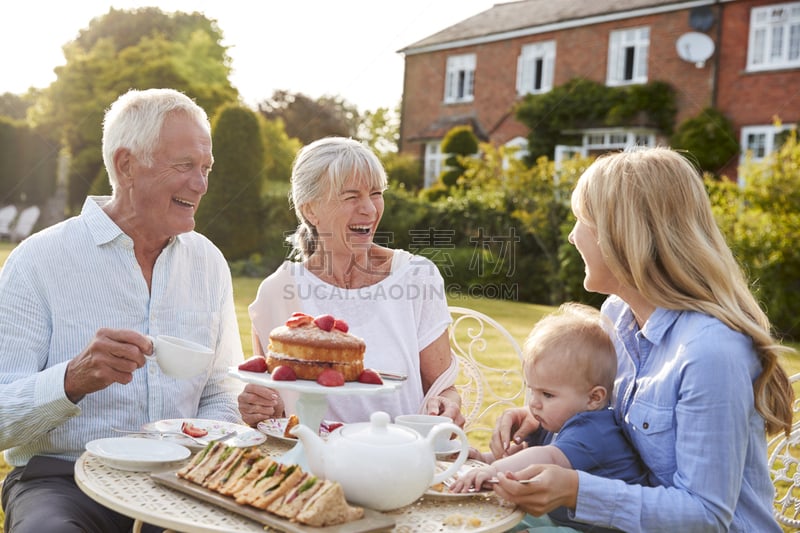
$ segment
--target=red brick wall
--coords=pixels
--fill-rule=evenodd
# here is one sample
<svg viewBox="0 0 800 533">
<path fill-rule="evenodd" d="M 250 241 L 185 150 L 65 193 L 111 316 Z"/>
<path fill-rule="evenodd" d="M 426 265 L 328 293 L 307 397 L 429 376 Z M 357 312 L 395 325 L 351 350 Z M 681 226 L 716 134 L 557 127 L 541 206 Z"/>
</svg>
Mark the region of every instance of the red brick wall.
<svg viewBox="0 0 800 533">
<path fill-rule="evenodd" d="M 424 131 L 430 124 L 443 117 L 474 116 L 495 143 L 500 145 L 517 136 L 526 136 L 527 128 L 513 120 L 512 108 L 516 100 L 516 64 L 522 45 L 554 39 L 556 43 L 555 85 L 560 85 L 575 77 L 583 77 L 605 83 L 609 31 L 646 25 L 650 27 L 650 42 L 648 79 L 667 81 L 677 88 L 678 115 L 676 125 L 710 105 L 714 74 L 713 58 L 701 69 L 677 57 L 675 43 L 678 37 L 691 29 L 688 24 L 688 11 L 678 11 L 566 30 L 482 45 L 409 56 L 405 58 L 404 107 L 402 119 L 401 152 L 419 154 L 420 144 L 409 140 Z M 464 53 L 476 53 L 475 101 L 467 104 L 443 104 L 444 80 L 447 57 Z M 715 37 L 716 26 L 709 31 Z"/>
</svg>

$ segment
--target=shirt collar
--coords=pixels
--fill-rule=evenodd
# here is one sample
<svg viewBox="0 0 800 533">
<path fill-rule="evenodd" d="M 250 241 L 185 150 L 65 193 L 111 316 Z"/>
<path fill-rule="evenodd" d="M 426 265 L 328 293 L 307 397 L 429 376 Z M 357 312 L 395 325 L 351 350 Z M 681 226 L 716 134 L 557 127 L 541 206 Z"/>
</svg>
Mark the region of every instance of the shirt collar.
<svg viewBox="0 0 800 533">
<path fill-rule="evenodd" d="M 86 222 L 89 232 L 98 247 L 116 240 L 127 246 L 133 247 L 133 240 L 126 234 L 122 230 L 105 212 L 102 208 L 111 200 L 111 196 L 87 196 L 82 208 L 81 216 Z M 177 240 L 181 240 L 181 235 L 171 237 L 166 246 L 172 245 Z"/>
</svg>

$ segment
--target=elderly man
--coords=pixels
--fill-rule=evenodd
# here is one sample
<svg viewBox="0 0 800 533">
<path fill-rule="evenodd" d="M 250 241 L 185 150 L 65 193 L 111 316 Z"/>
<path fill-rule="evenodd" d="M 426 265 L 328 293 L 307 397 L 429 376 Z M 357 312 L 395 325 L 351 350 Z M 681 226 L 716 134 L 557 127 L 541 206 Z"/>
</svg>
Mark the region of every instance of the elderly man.
<svg viewBox="0 0 800 533">
<path fill-rule="evenodd" d="M 206 190 L 213 161 L 210 128 L 206 112 L 183 94 L 167 88 L 124 93 L 107 111 L 103 127 L 103 157 L 113 190 L 112 197 L 87 197 L 80 214 L 27 238 L 11 253 L 0 274 L 0 446 L 13 469 L 6 478 L 2 495 L 6 533 L 88 531 L 109 532 L 130 530 L 132 520 L 94 503 L 73 482 L 73 464 L 89 440 L 112 436 L 110 427 L 138 427 L 147 422 L 169 418 L 200 417 L 239 422 L 236 398 L 241 388 L 226 376 L 226 369 L 244 359 L 233 302 L 231 273 L 221 253 L 208 239 L 194 232 L 194 214 Z M 182 380 L 164 376 L 156 363 L 144 359 L 153 349 L 147 335 L 177 336 L 213 348 L 213 362 L 194 378 Z"/>
</svg>

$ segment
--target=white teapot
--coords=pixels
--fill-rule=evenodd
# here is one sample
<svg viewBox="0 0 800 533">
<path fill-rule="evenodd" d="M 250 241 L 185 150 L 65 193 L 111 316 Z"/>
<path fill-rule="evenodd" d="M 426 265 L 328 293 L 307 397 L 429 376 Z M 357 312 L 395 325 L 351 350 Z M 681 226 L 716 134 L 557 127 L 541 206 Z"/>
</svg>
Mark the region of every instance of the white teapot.
<svg viewBox="0 0 800 533">
<path fill-rule="evenodd" d="M 315 475 L 339 482 L 342 486 L 347 500 L 351 503 L 382 511 L 396 509 L 414 502 L 433 484 L 440 483 L 454 475 L 467 459 L 469 449 L 467 438 L 462 429 L 451 423 L 437 424 L 425 438 L 412 429 L 390 423 L 389 414 L 380 411 L 372 414 L 369 423 L 348 424 L 337 429 L 331 434 L 326 442 L 307 426 L 300 424 L 290 431 L 302 441 L 310 471 Z M 455 462 L 443 472 L 436 474 L 435 438 L 444 432 L 457 434 L 461 442 L 461 449 Z"/>
</svg>

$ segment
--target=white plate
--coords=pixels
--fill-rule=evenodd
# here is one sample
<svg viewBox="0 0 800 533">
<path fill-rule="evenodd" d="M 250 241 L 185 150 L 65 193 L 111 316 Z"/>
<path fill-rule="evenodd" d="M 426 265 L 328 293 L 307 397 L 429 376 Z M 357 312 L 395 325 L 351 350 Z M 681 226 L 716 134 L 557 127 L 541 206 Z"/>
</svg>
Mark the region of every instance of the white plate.
<svg viewBox="0 0 800 533">
<path fill-rule="evenodd" d="M 284 432 L 289 418 L 276 418 L 274 419 L 267 419 L 257 424 L 257 429 L 263 433 L 273 438 L 286 442 L 297 442 L 297 438 L 284 436 Z M 323 420 L 322 424 L 320 425 L 319 436 L 326 440 L 330 432 L 330 425 L 338 423 Z"/>
<path fill-rule="evenodd" d="M 174 442 L 193 449 L 203 448 L 209 442 L 233 431 L 237 431 L 237 435 L 225 441 L 226 445 L 238 447 L 247 447 L 262 444 L 266 439 L 266 435 L 248 426 L 221 421 L 206 419 L 184 418 L 186 419 L 167 419 L 149 423 L 143 425 L 142 429 L 148 431 L 172 431 L 181 432 L 182 422 L 188 422 L 196 427 L 204 429 L 209 433 L 205 436 L 196 438 L 202 445 L 179 435 L 155 435 L 152 437 L 160 440 Z"/>
<path fill-rule="evenodd" d="M 432 486 L 425 492 L 425 496 L 436 498 L 451 499 L 471 498 L 478 496 L 488 496 L 494 493 L 492 490 L 482 490 L 474 492 L 464 493 L 451 493 L 447 488 L 442 485 L 440 490 Z M 478 467 L 487 466 L 484 462 L 472 459 L 467 459 L 464 464 L 459 469 L 456 475 L 452 479 L 465 472 Z M 442 472 L 449 468 L 452 462 L 442 461 L 437 461 L 436 466 L 436 473 Z"/>
<path fill-rule="evenodd" d="M 280 390 L 288 390 L 311 394 L 336 395 L 371 394 L 391 392 L 402 386 L 404 381 L 384 380 L 384 384 L 366 384 L 358 382 L 346 382 L 343 386 L 333 387 L 328 387 L 320 385 L 314 381 L 308 380 L 284 381 L 274 381 L 268 373 L 242 371 L 235 367 L 229 367 L 228 374 L 248 383 L 258 384 Z"/>
<path fill-rule="evenodd" d="M 189 449 L 176 443 L 129 437 L 121 437 L 119 438 L 106 438 L 93 440 L 86 444 L 86 450 L 95 455 L 110 467 L 130 471 L 149 471 L 159 468 L 176 466 L 176 464 L 188 458 L 192 454 Z"/>
</svg>

